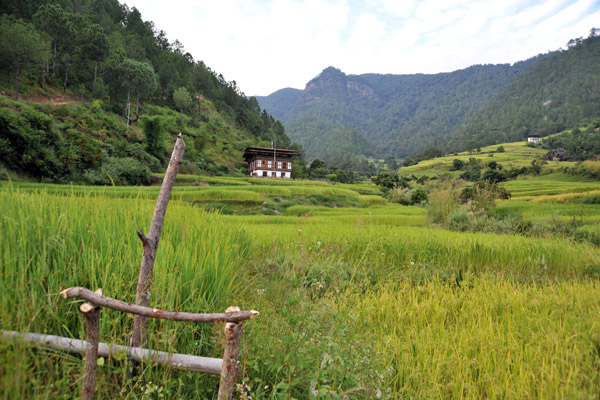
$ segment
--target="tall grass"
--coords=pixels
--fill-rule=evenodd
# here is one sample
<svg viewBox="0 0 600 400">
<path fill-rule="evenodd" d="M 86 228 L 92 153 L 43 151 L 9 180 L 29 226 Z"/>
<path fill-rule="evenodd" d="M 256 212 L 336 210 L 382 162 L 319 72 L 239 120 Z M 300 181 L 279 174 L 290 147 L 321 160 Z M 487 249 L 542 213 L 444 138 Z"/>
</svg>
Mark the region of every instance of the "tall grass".
<svg viewBox="0 0 600 400">
<path fill-rule="evenodd" d="M 85 286 L 92 289 L 103 288 L 105 295 L 129 302 L 134 302 L 141 255 L 141 246 L 135 234 L 136 226 L 148 230 L 154 207 L 153 201 L 138 199 L 114 199 L 85 196 L 55 196 L 45 193 L 27 193 L 19 191 L 0 190 L 0 257 L 0 325 L 5 329 L 81 337 L 82 333 L 81 319 L 74 304 L 59 297 L 60 290 L 72 286 Z M 222 312 L 233 301 L 231 297 L 239 284 L 238 269 L 248 250 L 249 241 L 238 225 L 223 222 L 215 215 L 181 203 L 171 202 L 159 245 L 152 289 L 151 305 L 157 308 L 195 312 Z M 150 343 L 158 349 L 196 354 L 213 354 L 215 343 L 219 348 L 219 341 L 211 338 L 211 328 L 160 321 L 150 321 L 151 332 L 158 333 L 150 337 Z M 57 369 L 68 356 L 42 359 L 8 349 L 24 370 L 12 369 L 3 358 L 0 391 L 12 398 L 35 398 L 31 386 L 39 372 L 35 368 Z M 105 310 L 101 322 L 101 339 L 110 342 L 114 340 L 126 345 L 133 319 L 122 313 Z M 57 379 L 65 393 L 73 393 L 73 373 L 79 372 L 80 362 L 73 362 L 75 370 L 68 368 L 67 379 Z M 114 397 L 113 388 L 121 380 L 122 374 L 105 376 L 108 391 L 100 390 L 100 397 Z M 182 385 L 175 385 L 173 394 L 186 388 Z M 19 388 L 10 382 L 19 381 Z"/>
</svg>

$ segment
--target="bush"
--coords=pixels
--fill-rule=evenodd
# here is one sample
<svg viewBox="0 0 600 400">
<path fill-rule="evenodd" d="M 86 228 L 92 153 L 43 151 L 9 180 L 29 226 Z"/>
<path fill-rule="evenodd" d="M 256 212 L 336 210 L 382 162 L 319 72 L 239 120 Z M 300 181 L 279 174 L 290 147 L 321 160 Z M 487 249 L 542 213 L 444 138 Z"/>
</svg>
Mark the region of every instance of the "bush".
<svg viewBox="0 0 600 400">
<path fill-rule="evenodd" d="M 98 175 L 98 179 L 96 184 L 111 184 L 113 183 L 117 185 L 149 185 L 152 181 L 151 174 L 145 166 L 137 160 L 130 158 L 109 158 L 107 162 L 102 167 Z"/>
<path fill-rule="evenodd" d="M 410 203 L 413 205 L 418 205 L 427 203 L 429 196 L 427 192 L 424 188 L 420 187 L 418 187 L 412 191 L 410 198 Z"/>
</svg>

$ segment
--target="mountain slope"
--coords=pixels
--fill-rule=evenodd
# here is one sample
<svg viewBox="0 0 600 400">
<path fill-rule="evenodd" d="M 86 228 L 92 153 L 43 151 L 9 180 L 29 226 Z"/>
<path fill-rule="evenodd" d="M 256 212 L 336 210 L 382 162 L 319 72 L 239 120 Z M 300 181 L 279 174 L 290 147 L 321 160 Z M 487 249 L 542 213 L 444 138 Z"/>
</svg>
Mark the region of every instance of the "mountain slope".
<svg viewBox="0 0 600 400">
<path fill-rule="evenodd" d="M 600 44 L 600 37 L 591 37 L 585 40 L 571 41 L 568 50 L 553 53 L 510 83 L 491 101 L 470 119 L 466 121 L 448 138 L 447 148 L 451 150 L 459 150 L 496 143 L 521 140 L 528 135 L 546 136 L 567 129 L 576 127 L 593 119 L 600 118 Z"/>
<path fill-rule="evenodd" d="M 358 134 L 372 146 L 355 149 L 352 154 L 403 157 L 439 142 L 465 120 L 476 113 L 508 83 L 539 61 L 539 57 L 513 65 L 479 65 L 450 73 L 427 75 L 423 74 L 405 75 L 382 75 L 378 74 L 348 75 L 333 67 L 326 68 L 323 72 L 308 83 L 294 105 L 284 113 L 282 103 L 275 109 L 272 105 L 277 96 L 282 96 L 279 92 L 260 100 L 260 105 L 270 112 L 275 112 L 284 124 L 291 139 L 297 141 L 304 146 L 316 149 L 306 152 L 308 158 L 323 157 L 330 133 L 335 132 L 338 144 L 344 144 L 344 138 L 339 135 L 339 131 L 359 131 L 347 136 L 348 142 Z M 332 129 L 319 132 L 306 132 L 309 120 L 319 121 L 319 125 L 328 125 Z M 313 142 L 307 143 L 306 138 L 312 138 Z"/>
<path fill-rule="evenodd" d="M 268 96 L 255 96 L 262 108 L 269 110 L 268 112 L 277 120 L 281 120 L 294 105 L 302 94 L 302 90 L 290 88 L 285 88 L 277 91 Z"/>
</svg>

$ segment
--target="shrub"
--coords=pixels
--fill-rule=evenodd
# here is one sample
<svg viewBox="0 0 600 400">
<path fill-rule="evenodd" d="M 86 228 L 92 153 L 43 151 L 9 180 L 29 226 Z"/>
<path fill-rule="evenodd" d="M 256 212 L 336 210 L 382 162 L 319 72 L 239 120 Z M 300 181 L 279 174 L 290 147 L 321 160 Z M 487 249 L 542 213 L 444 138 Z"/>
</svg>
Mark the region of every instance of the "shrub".
<svg viewBox="0 0 600 400">
<path fill-rule="evenodd" d="M 109 158 L 107 162 L 102 167 L 99 174 L 99 184 L 109 184 L 113 183 L 119 185 L 149 185 L 152 181 L 151 174 L 145 166 L 137 160 L 130 158 Z"/>
<path fill-rule="evenodd" d="M 144 144 L 145 142 L 145 148 L 147 152 L 161 161 L 164 161 L 166 157 L 166 148 L 165 144 L 166 132 L 163 120 L 161 116 L 157 115 L 152 117 L 142 116 L 142 124 L 145 137 Z"/>
<path fill-rule="evenodd" d="M 453 171 L 463 170 L 463 167 L 464 169 L 466 163 L 463 160 L 459 159 L 454 159 L 451 167 L 450 170 Z"/>
<path fill-rule="evenodd" d="M 410 203 L 413 205 L 418 205 L 427 203 L 429 196 L 427 192 L 424 188 L 420 187 L 418 187 L 412 191 L 410 198 Z"/>
</svg>

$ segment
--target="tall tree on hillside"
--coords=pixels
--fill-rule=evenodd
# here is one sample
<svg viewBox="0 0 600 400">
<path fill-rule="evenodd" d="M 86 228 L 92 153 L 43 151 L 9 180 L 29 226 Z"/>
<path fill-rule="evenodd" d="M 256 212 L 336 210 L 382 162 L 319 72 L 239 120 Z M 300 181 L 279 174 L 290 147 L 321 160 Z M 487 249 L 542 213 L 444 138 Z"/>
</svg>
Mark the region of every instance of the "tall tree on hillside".
<svg viewBox="0 0 600 400">
<path fill-rule="evenodd" d="M 94 62 L 94 83 L 97 79 L 98 63 L 106 58 L 109 54 L 109 48 L 108 41 L 103 29 L 98 24 L 91 24 L 89 22 L 83 26 L 80 35 L 80 40 L 81 44 L 80 49 L 83 57 Z"/>
<path fill-rule="evenodd" d="M 152 67 L 149 63 L 136 61 L 131 59 L 126 59 L 116 68 L 116 72 L 113 77 L 114 79 L 110 84 L 116 87 L 114 91 L 122 92 L 127 92 L 127 99 L 124 111 L 124 115 L 127 119 L 128 123 L 136 122 L 139 118 L 139 109 L 141 100 L 151 95 L 156 90 L 157 86 L 156 76 Z M 135 118 L 131 118 L 130 114 L 131 102 L 131 96 L 136 96 Z"/>
<path fill-rule="evenodd" d="M 62 43 L 66 43 L 70 40 L 72 40 L 70 33 L 70 25 L 68 19 L 68 13 L 56 4 L 44 4 L 37 11 L 33 18 L 35 25 L 41 30 L 47 33 L 52 39 L 52 48 L 53 52 L 52 61 L 52 73 L 55 74 L 58 49 Z"/>
<path fill-rule="evenodd" d="M 16 71 L 15 90 L 16 92 L 15 97 L 18 101 L 19 95 L 19 90 L 20 76 L 22 68 L 31 65 L 42 65 L 45 53 L 48 46 L 33 25 L 24 22 L 20 20 L 12 20 L 5 15 L 0 18 L 0 54 L 3 60 L 8 60 L 12 64 Z"/>
</svg>

